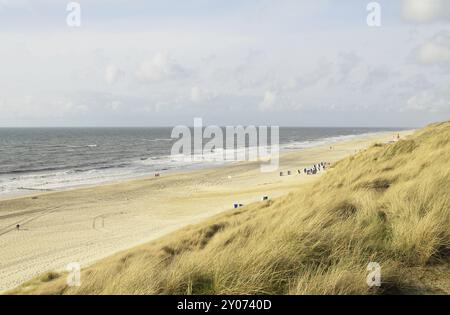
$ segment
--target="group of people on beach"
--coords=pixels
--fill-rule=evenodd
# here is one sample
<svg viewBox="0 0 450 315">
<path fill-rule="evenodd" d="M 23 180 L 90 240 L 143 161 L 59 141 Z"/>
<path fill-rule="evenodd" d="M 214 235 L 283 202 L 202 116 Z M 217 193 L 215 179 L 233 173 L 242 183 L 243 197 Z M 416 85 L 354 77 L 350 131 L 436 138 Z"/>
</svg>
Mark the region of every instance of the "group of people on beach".
<svg viewBox="0 0 450 315">
<path fill-rule="evenodd" d="M 314 175 L 321 171 L 321 170 L 325 170 L 330 164 L 322 161 L 318 163 L 313 165 L 313 166 L 308 168 L 304 168 L 303 173 L 309 175 Z M 299 169 L 298 171 L 299 175 L 301 172 Z"/>
<path fill-rule="evenodd" d="M 314 175 L 321 171 L 322 170 L 324 170 L 331 165 L 330 163 L 322 161 L 308 168 L 304 168 L 303 171 L 299 169 L 297 170 L 297 174 L 300 175 L 303 173 L 307 175 Z M 291 171 L 287 171 L 286 174 L 287 176 L 291 175 Z M 284 176 L 285 174 L 284 172 L 280 172 L 280 176 Z"/>
</svg>

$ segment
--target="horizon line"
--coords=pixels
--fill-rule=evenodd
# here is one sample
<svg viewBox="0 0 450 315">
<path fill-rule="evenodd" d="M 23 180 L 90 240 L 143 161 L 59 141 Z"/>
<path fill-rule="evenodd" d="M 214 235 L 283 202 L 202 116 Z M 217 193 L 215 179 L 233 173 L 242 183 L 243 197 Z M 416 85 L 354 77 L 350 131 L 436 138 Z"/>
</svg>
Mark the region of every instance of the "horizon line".
<svg viewBox="0 0 450 315">
<path fill-rule="evenodd" d="M 126 129 L 151 128 L 173 128 L 177 126 L 181 126 L 181 123 L 176 125 L 152 126 L 0 126 L 0 129 L 45 129 L 43 128 L 52 129 L 81 129 L 85 128 L 88 129 L 115 128 L 119 129 L 121 128 Z M 421 128 L 427 125 L 421 126 L 393 126 L 395 125 L 387 126 L 372 126 L 350 125 L 341 126 L 337 125 L 323 126 L 324 125 L 306 126 L 282 125 L 276 125 L 263 124 L 259 125 L 253 125 L 253 126 L 257 127 L 268 126 L 266 127 L 276 126 L 280 128 L 379 128 L 377 129 L 386 128 L 410 128 L 414 129 Z M 246 125 L 242 124 L 230 125 L 222 125 L 212 124 L 203 126 L 203 128 L 212 125 L 221 127 L 221 128 L 230 126 L 234 127 L 239 126 L 251 126 L 253 124 Z M 190 125 L 182 125 L 190 128 L 194 128 L 194 126 Z"/>
</svg>

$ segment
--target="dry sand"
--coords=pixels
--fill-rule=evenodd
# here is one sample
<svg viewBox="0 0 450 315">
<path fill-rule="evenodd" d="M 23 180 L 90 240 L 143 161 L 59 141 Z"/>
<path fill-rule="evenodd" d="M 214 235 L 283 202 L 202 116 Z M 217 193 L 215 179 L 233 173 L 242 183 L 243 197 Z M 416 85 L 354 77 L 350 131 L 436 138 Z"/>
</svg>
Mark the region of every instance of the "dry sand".
<svg viewBox="0 0 450 315">
<path fill-rule="evenodd" d="M 232 208 L 234 202 L 245 204 L 259 201 L 264 194 L 273 198 L 286 194 L 303 184 L 317 179 L 320 175 L 311 176 L 297 175 L 296 170 L 309 166 L 320 161 L 334 162 L 370 145 L 376 141 L 385 142 L 392 139 L 392 133 L 386 133 L 334 144 L 332 150 L 326 145 L 283 154 L 280 160 L 280 171 L 292 170 L 292 175 L 280 177 L 279 172 L 261 173 L 258 163 L 242 163 L 209 169 L 173 174 L 164 174 L 158 178 L 154 177 L 64 191 L 29 196 L 0 201 L 0 291 L 10 289 L 37 275 L 50 270 L 63 270 L 70 262 L 78 262 L 84 267 L 102 258 L 123 250 L 159 237 L 184 226 L 198 222 L 207 217 Z M 20 224 L 20 231 L 15 230 L 16 224 Z"/>
</svg>

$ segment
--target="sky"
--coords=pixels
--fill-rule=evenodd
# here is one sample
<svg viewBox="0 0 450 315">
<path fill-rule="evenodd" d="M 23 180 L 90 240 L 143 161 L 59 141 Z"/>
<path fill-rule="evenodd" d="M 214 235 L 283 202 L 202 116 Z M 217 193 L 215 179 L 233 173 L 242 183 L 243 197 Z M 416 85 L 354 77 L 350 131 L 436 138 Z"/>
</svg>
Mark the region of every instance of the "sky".
<svg viewBox="0 0 450 315">
<path fill-rule="evenodd" d="M 69 1 L 53 0 L 0 0 L 0 127 L 69 126 L 155 126 L 192 125 L 194 117 L 202 117 L 204 125 L 240 125 L 403 127 L 419 127 L 432 122 L 450 119 L 450 0 L 379 0 L 380 26 L 369 26 L 367 5 L 374 1 L 290 0 L 80 0 L 80 26 L 71 26 L 67 22 Z"/>
</svg>

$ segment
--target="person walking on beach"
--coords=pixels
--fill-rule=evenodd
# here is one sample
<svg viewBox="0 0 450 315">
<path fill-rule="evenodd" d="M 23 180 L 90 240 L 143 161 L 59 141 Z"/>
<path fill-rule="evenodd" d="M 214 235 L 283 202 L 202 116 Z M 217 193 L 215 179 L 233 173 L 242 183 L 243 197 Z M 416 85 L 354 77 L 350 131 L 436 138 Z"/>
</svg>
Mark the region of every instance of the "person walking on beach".
<svg viewBox="0 0 450 315">
<path fill-rule="evenodd" d="M 16 227 L 17 231 L 21 230 L 20 229 L 20 224 L 17 224 Z"/>
</svg>

